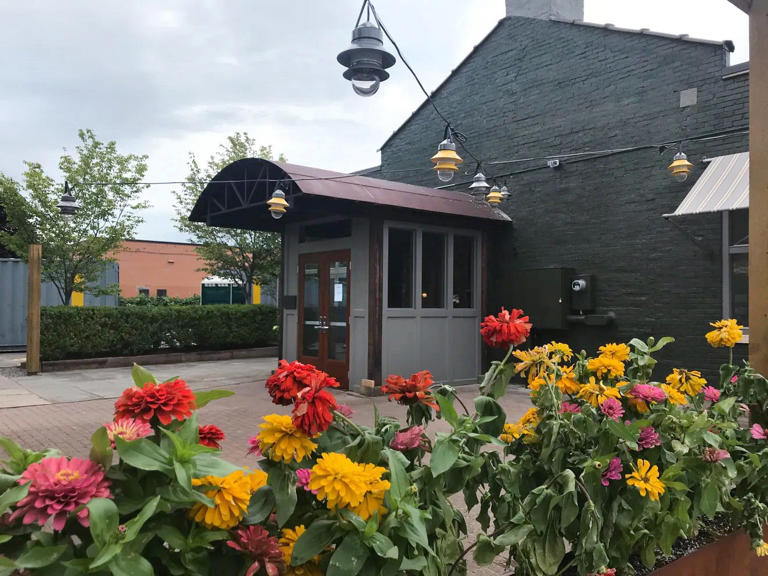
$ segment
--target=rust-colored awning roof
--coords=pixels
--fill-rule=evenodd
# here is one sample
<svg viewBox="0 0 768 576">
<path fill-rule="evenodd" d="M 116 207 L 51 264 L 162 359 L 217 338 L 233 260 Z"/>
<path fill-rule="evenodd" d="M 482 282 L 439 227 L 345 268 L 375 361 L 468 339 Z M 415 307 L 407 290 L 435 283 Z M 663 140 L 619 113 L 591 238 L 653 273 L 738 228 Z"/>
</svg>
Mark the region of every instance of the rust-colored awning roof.
<svg viewBox="0 0 768 576">
<path fill-rule="evenodd" d="M 191 220 L 218 226 L 244 227 L 243 216 L 247 213 L 248 228 L 276 230 L 291 219 L 292 211 L 310 206 L 317 212 L 323 200 L 332 201 L 335 206 L 343 204 L 371 205 L 403 210 L 501 222 L 511 221 L 507 214 L 461 192 L 435 189 L 396 182 L 261 159 L 243 159 L 226 166 L 208 184 L 199 198 L 190 216 Z M 287 194 L 287 200 L 292 206 L 280 223 L 272 221 L 264 204 L 278 183 Z M 327 211 L 334 212 L 329 202 Z"/>
</svg>

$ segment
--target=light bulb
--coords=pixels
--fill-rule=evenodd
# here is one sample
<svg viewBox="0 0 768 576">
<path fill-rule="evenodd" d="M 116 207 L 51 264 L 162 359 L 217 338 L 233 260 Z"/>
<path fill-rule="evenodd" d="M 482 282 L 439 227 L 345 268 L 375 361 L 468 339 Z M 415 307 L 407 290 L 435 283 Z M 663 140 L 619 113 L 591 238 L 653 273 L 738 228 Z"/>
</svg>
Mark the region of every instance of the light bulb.
<svg viewBox="0 0 768 576">
<path fill-rule="evenodd" d="M 455 175 L 455 171 L 447 170 L 437 170 L 437 176 L 440 181 L 446 183 L 452 181 Z"/>
<path fill-rule="evenodd" d="M 673 178 L 674 178 L 676 182 L 681 183 L 685 182 L 688 178 L 688 173 L 683 171 L 681 171 L 674 174 L 673 173 Z"/>
<path fill-rule="evenodd" d="M 277 211 L 270 211 L 270 213 L 273 219 L 277 220 L 281 219 L 284 213 L 285 212 Z"/>
<path fill-rule="evenodd" d="M 354 92 L 360 96 L 367 97 L 374 95 L 378 91 L 380 84 L 379 80 L 375 76 L 368 74 L 361 74 L 352 78 L 351 82 Z"/>
</svg>

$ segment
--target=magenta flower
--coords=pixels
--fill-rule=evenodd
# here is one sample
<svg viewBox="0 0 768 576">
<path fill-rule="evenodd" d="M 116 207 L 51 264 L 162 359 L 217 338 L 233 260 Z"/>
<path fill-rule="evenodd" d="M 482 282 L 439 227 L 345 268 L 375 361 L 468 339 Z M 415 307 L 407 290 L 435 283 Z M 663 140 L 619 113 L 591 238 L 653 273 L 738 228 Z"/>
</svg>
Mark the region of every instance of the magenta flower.
<svg viewBox="0 0 768 576">
<path fill-rule="evenodd" d="M 667 397 L 665 392 L 661 389 L 649 384 L 638 384 L 633 387 L 629 393 L 632 396 L 643 401 L 656 403 L 664 401 Z"/>
<path fill-rule="evenodd" d="M 601 482 L 603 486 L 609 486 L 611 480 L 621 480 L 623 468 L 620 458 L 615 457 L 610 460 L 607 468 L 601 473 Z"/>
<path fill-rule="evenodd" d="M 569 413 L 576 414 L 581 412 L 579 404 L 569 402 L 565 401 L 567 402 L 562 402 L 561 407 L 559 413 Z"/>
<path fill-rule="evenodd" d="M 750 432 L 753 439 L 758 440 L 768 440 L 768 431 L 759 424 L 756 423 L 751 427 Z"/>
<path fill-rule="evenodd" d="M 702 391 L 705 397 L 705 399 L 713 403 L 720 401 L 721 391 L 711 386 L 705 386 Z"/>
<path fill-rule="evenodd" d="M 226 542 L 227 545 L 249 557 L 252 563 L 246 572 L 246 576 L 254 576 L 263 568 L 267 576 L 277 576 L 285 570 L 285 562 L 283 552 L 280 550 L 278 540 L 272 536 L 261 526 L 250 525 L 238 528 L 232 532 L 233 539 Z"/>
<path fill-rule="evenodd" d="M 354 414 L 354 409 L 350 406 L 347 404 L 338 404 L 336 411 L 343 415 L 344 416 L 349 418 L 350 417 Z"/>
<path fill-rule="evenodd" d="M 642 449 L 649 449 L 660 445 L 661 443 L 660 439 L 658 434 L 652 426 L 641 428 L 640 434 L 638 440 L 638 446 Z"/>
<path fill-rule="evenodd" d="M 260 447 L 260 435 L 258 434 L 248 439 L 250 447 L 247 453 L 255 455 L 260 457 L 262 454 Z"/>
<path fill-rule="evenodd" d="M 310 490 L 309 485 L 311 474 L 311 469 L 307 468 L 302 468 L 295 470 L 298 478 L 297 483 L 297 487 L 303 488 L 305 491 L 309 491 L 314 494 L 318 494 L 318 490 Z"/>
<path fill-rule="evenodd" d="M 88 509 L 83 506 L 94 498 L 110 498 L 109 482 L 100 466 L 93 461 L 76 458 L 68 459 L 64 457 L 49 457 L 30 465 L 19 478 L 18 484 L 30 484 L 28 495 L 18 502 L 16 511 L 10 517 L 11 521 L 21 518 L 23 524 L 36 523 L 42 527 L 49 519 L 53 519 L 53 529 L 58 531 L 64 528 L 69 513 L 79 508 L 83 507 L 77 514 L 78 521 L 85 527 L 89 526 Z"/>
<path fill-rule="evenodd" d="M 702 455 L 702 459 L 707 462 L 714 463 L 730 457 L 730 455 L 728 451 L 711 447 L 709 447 L 704 450 Z"/>
<path fill-rule="evenodd" d="M 403 451 L 416 448 L 420 446 L 424 432 L 424 428 L 421 426 L 414 426 L 404 430 L 400 430 L 396 432 L 394 437 L 389 446 L 394 450 Z"/>
<path fill-rule="evenodd" d="M 738 374 L 734 374 L 730 381 L 732 383 L 733 383 L 737 382 L 738 378 Z"/>
<path fill-rule="evenodd" d="M 115 436 L 119 437 L 124 440 L 130 442 L 153 434 L 153 430 L 150 424 L 144 420 L 132 418 L 122 418 L 106 424 L 105 426 L 111 446 L 114 450 L 115 446 Z"/>
<path fill-rule="evenodd" d="M 604 415 L 608 418 L 618 422 L 620 418 L 624 415 L 624 410 L 620 401 L 610 397 L 607 397 L 600 405 L 600 409 Z"/>
</svg>

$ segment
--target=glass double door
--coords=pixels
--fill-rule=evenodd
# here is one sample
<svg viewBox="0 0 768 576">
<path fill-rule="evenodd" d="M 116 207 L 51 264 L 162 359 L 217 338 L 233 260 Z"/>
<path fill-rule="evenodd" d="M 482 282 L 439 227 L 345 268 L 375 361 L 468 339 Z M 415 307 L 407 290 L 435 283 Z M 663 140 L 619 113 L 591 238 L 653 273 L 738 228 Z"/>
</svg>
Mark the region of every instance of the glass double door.
<svg viewBox="0 0 768 576">
<path fill-rule="evenodd" d="M 299 255 L 299 298 L 298 357 L 299 361 L 312 364 L 336 378 L 344 388 L 348 388 L 349 350 L 349 304 L 350 254 L 349 250 Z"/>
</svg>

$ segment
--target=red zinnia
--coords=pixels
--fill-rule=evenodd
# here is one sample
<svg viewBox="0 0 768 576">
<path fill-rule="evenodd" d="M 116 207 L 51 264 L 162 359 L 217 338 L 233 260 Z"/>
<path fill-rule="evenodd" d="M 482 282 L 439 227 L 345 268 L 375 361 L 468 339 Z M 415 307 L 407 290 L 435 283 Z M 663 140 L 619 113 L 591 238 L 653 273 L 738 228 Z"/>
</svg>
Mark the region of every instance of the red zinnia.
<svg viewBox="0 0 768 576">
<path fill-rule="evenodd" d="M 387 379 L 387 383 L 382 386 L 382 392 L 389 395 L 389 401 L 394 400 L 402 405 L 410 405 L 421 403 L 431 407 L 439 411 L 439 408 L 434 399 L 429 389 L 434 383 L 431 373 L 427 369 L 411 375 L 407 382 L 403 377 L 395 375 L 390 375 Z"/>
<path fill-rule="evenodd" d="M 156 385 L 150 381 L 142 388 L 133 387 L 125 390 L 122 396 L 115 402 L 115 419 L 128 418 L 135 418 L 150 421 L 155 415 L 162 425 L 168 425 L 174 418 L 181 421 L 191 416 L 192 412 L 195 408 L 195 395 L 189 388 L 184 380 L 178 379 Z"/>
<path fill-rule="evenodd" d="M 199 444 L 220 450 L 221 448 L 221 442 L 225 440 L 225 434 L 220 428 L 215 425 L 205 425 L 199 427 Z"/>
<path fill-rule="evenodd" d="M 283 553 L 280 549 L 277 539 L 273 537 L 261 526 L 250 525 L 238 528 L 232 532 L 233 539 L 226 542 L 228 546 L 242 553 L 250 558 L 252 562 L 246 572 L 246 576 L 253 576 L 263 568 L 267 576 L 278 576 L 285 568 Z"/>
<path fill-rule="evenodd" d="M 292 415 L 293 424 L 308 436 L 312 437 L 326 430 L 333 420 L 333 411 L 337 409 L 337 404 L 335 398 L 326 388 L 340 386 L 336 380 L 321 371 L 315 371 L 308 380 L 307 386 L 298 392 Z"/>
<path fill-rule="evenodd" d="M 312 374 L 318 371 L 316 367 L 310 364 L 306 364 L 296 361 L 289 363 L 286 360 L 280 359 L 278 368 L 274 374 L 268 378 L 265 385 L 274 403 L 281 405 L 289 405 L 294 402 L 300 390 L 306 387 L 309 379 Z"/>
<path fill-rule="evenodd" d="M 514 309 L 507 311 L 503 306 L 500 313 L 496 316 L 487 316 L 481 324 L 481 335 L 485 343 L 489 346 L 494 347 L 507 348 L 512 345 L 516 346 L 524 342 L 529 336 L 532 325 L 529 321 L 529 317 L 524 315 L 523 311 L 519 309 Z"/>
</svg>

